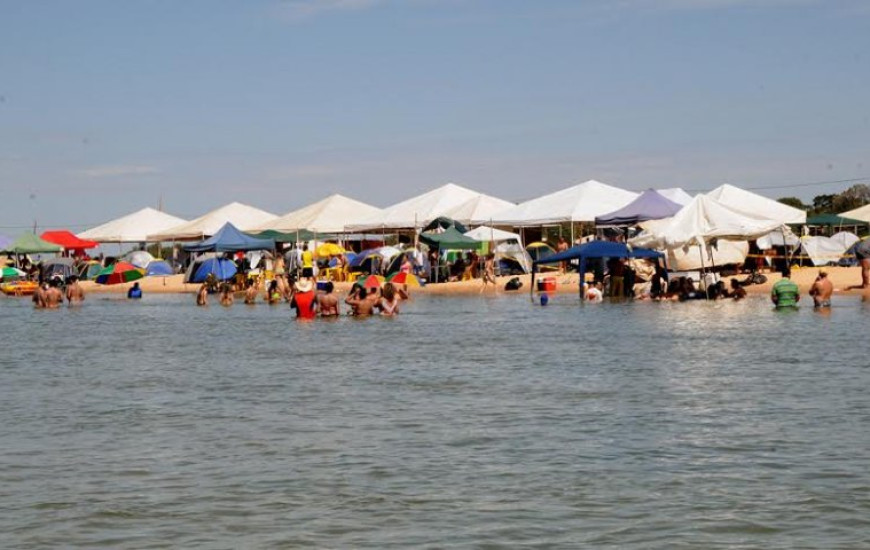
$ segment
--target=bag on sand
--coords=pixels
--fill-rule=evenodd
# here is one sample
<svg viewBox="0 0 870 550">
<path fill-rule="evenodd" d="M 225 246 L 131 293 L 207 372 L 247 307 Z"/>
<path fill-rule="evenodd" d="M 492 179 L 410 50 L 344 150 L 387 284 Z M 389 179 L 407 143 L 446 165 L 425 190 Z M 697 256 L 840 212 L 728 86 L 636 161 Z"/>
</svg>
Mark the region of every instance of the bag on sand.
<svg viewBox="0 0 870 550">
<path fill-rule="evenodd" d="M 518 277 L 510 278 L 504 287 L 506 291 L 510 291 L 519 290 L 523 285 L 523 284 Z"/>
</svg>

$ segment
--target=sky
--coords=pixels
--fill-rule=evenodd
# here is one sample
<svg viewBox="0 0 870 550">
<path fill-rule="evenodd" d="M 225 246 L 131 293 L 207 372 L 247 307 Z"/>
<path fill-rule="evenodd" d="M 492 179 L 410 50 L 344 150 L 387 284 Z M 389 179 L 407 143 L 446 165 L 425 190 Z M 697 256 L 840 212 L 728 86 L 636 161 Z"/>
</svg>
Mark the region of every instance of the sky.
<svg viewBox="0 0 870 550">
<path fill-rule="evenodd" d="M 231 0 L 55 1 L 0 3 L 0 233 L 13 234 L 34 227 L 83 229 L 147 206 L 162 205 L 170 213 L 190 219 L 236 199 L 280 215 L 336 192 L 383 207 L 451 181 L 511 201 L 524 201 L 592 178 L 631 190 L 679 186 L 696 193 L 729 182 L 771 197 L 798 196 L 806 201 L 870 179 L 870 4 L 862 0 Z"/>
</svg>

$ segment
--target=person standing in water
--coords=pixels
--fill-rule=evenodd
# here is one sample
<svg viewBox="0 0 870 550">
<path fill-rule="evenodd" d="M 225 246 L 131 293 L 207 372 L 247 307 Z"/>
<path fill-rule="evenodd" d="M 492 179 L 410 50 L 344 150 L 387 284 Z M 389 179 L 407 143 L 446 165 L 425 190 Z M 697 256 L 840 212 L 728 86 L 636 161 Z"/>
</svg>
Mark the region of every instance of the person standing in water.
<svg viewBox="0 0 870 550">
<path fill-rule="evenodd" d="M 394 316 L 399 314 L 399 308 L 400 298 L 393 284 L 388 282 L 384 285 L 381 299 L 377 302 L 377 306 L 380 310 L 383 316 Z"/>
<path fill-rule="evenodd" d="M 200 287 L 197 293 L 196 304 L 199 306 L 208 306 L 208 283 L 203 283 Z"/>
<path fill-rule="evenodd" d="M 291 296 L 291 307 L 296 309 L 296 315 L 297 319 L 309 320 L 316 318 L 316 313 L 317 303 L 312 279 L 304 277 L 294 284 Z"/>
<path fill-rule="evenodd" d="M 491 252 L 486 255 L 484 263 L 484 268 L 482 280 L 483 282 L 483 287 L 481 291 L 486 288 L 489 283 L 492 283 L 494 287 L 496 286 L 495 269 L 495 254 Z"/>
<path fill-rule="evenodd" d="M 56 309 L 63 303 L 63 295 L 57 287 L 57 283 L 56 280 L 52 279 L 49 284 L 49 288 L 45 293 L 45 307 L 49 309 Z"/>
<path fill-rule="evenodd" d="M 814 308 L 829 308 L 831 304 L 830 300 L 833 293 L 833 286 L 825 271 L 820 271 L 809 292 L 809 295 L 814 299 Z"/>
<path fill-rule="evenodd" d="M 777 309 L 788 308 L 797 308 L 800 297 L 800 292 L 797 284 L 790 280 L 791 271 L 789 267 L 785 266 L 782 270 L 782 278 L 773 285 L 771 293 L 771 298 Z"/>
<path fill-rule="evenodd" d="M 127 297 L 129 299 L 142 299 L 142 291 L 139 282 L 135 282 L 133 286 L 128 290 Z"/>
<path fill-rule="evenodd" d="M 257 286 L 253 278 L 249 277 L 246 281 L 246 286 L 244 303 L 250 305 L 255 304 L 258 291 L 257 290 Z"/>
<path fill-rule="evenodd" d="M 221 288 L 220 305 L 227 307 L 232 306 L 234 302 L 234 296 L 231 284 L 224 282 Z"/>
<path fill-rule="evenodd" d="M 85 297 L 84 293 L 78 281 L 78 276 L 73 275 L 69 278 L 69 282 L 66 289 L 66 298 L 70 306 L 79 304 L 84 301 Z"/>
<path fill-rule="evenodd" d="M 325 283 L 324 291 L 317 294 L 317 306 L 321 317 L 335 317 L 340 315 L 338 298 L 333 294 L 334 288 L 334 284 L 330 281 Z"/>
</svg>

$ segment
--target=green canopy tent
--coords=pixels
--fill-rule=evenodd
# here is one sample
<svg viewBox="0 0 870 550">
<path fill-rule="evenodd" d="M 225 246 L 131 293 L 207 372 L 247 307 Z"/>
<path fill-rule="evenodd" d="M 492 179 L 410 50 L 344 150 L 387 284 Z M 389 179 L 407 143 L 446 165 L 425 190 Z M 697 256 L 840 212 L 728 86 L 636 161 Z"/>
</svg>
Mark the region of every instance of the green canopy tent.
<svg viewBox="0 0 870 550">
<path fill-rule="evenodd" d="M 419 237 L 420 241 L 431 247 L 436 247 L 440 250 L 458 249 L 463 250 L 479 250 L 483 247 L 484 243 L 475 239 L 466 236 L 454 227 L 450 227 L 439 233 L 421 233 Z"/>
<path fill-rule="evenodd" d="M 272 239 L 276 242 L 281 243 L 292 243 L 316 240 L 322 241 L 329 240 L 335 240 L 339 237 L 330 234 L 318 233 L 302 229 L 298 231 L 288 233 L 280 232 L 276 230 L 268 230 L 258 233 L 248 232 L 248 234 L 257 238 L 261 238 Z"/>
<path fill-rule="evenodd" d="M 859 227 L 868 225 L 868 222 L 864 221 L 840 216 L 832 213 L 822 214 L 809 217 L 806 222 L 806 225 L 811 226 L 824 226 L 835 227 L 846 226 L 850 227 L 854 226 Z"/>
<path fill-rule="evenodd" d="M 0 253 L 27 254 L 50 253 L 60 253 L 63 249 L 61 246 L 44 240 L 32 233 L 24 233 L 18 237 L 11 243 L 1 250 Z"/>
</svg>

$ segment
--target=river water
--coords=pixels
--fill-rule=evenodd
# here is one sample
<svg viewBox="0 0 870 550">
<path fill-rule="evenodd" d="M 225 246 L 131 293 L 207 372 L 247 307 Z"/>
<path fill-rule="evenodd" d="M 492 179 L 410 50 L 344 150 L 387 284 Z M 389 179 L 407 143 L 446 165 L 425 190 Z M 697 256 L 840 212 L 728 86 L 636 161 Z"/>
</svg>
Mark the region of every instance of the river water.
<svg viewBox="0 0 870 550">
<path fill-rule="evenodd" d="M 828 317 L 805 306 L 798 312 L 778 313 L 761 297 L 740 303 L 622 304 L 578 305 L 576 297 L 558 296 L 547 307 L 533 306 L 527 296 L 447 298 L 416 296 L 399 317 L 296 323 L 288 306 L 194 307 L 192 296 L 147 296 L 140 302 L 92 295 L 81 308 L 34 312 L 27 300 L 0 298 L 4 347 L 0 363 L 0 546 L 6 548 L 560 548 L 870 548 L 870 366 L 867 330 L 870 306 L 853 297 L 837 297 Z"/>
</svg>

